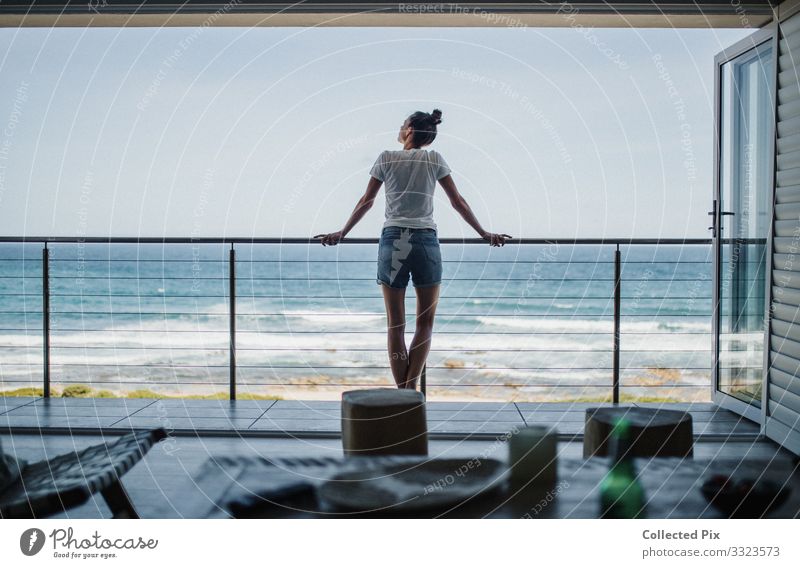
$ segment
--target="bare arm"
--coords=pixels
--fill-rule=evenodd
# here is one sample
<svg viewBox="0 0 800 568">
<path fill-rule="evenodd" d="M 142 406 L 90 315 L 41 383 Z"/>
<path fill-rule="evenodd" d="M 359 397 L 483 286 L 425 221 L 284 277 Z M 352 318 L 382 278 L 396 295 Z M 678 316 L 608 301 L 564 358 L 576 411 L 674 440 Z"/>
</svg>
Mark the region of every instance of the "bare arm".
<svg viewBox="0 0 800 568">
<path fill-rule="evenodd" d="M 438 180 L 450 200 L 451 205 L 462 217 L 466 222 L 476 230 L 481 237 L 489 241 L 492 246 L 503 246 L 505 238 L 511 238 L 511 235 L 491 233 L 483 229 L 467 202 L 457 189 L 451 175 L 448 175 Z"/>
<path fill-rule="evenodd" d="M 322 238 L 322 245 L 335 245 L 349 233 L 352 229 L 363 217 L 372 206 L 379 190 L 383 182 L 374 177 L 370 177 L 365 193 L 358 201 L 348 220 L 345 224 L 342 230 L 333 233 L 316 235 L 312 238 Z"/>
</svg>

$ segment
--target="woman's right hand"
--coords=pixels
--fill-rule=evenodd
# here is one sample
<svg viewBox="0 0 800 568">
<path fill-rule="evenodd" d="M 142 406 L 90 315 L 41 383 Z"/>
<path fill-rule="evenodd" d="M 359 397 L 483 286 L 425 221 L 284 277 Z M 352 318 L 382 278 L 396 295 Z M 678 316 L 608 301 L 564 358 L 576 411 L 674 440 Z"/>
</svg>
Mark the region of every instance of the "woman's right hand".
<svg viewBox="0 0 800 568">
<path fill-rule="evenodd" d="M 338 244 L 344 237 L 341 230 L 333 233 L 315 235 L 313 238 L 321 238 L 321 244 L 324 246 L 334 246 Z"/>
<path fill-rule="evenodd" d="M 483 239 L 488 241 L 491 246 L 504 246 L 506 238 L 510 239 L 512 235 L 494 233 L 488 232 L 484 232 L 482 236 Z"/>
</svg>

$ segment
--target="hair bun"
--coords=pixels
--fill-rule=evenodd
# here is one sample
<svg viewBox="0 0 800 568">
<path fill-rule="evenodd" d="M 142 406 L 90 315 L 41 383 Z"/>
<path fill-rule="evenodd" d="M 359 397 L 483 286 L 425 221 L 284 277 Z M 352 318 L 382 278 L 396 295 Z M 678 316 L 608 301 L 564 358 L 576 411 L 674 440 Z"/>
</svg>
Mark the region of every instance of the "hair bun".
<svg viewBox="0 0 800 568">
<path fill-rule="evenodd" d="M 442 111 L 438 109 L 434 109 L 432 113 L 431 112 L 431 117 L 433 120 L 434 124 L 438 124 L 442 122 L 441 118 L 442 116 Z"/>
</svg>

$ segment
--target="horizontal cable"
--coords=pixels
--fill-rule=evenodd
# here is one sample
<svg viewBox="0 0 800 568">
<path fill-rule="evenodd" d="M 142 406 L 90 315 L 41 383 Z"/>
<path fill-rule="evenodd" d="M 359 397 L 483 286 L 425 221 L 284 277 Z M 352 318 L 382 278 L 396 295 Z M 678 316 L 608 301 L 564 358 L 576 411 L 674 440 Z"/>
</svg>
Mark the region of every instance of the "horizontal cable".
<svg viewBox="0 0 800 568">
<path fill-rule="evenodd" d="M 51 293 L 49 297 L 119 297 L 142 298 L 209 298 L 213 298 L 229 300 L 229 296 L 211 295 L 179 295 L 157 294 L 75 294 Z M 41 297 L 41 294 L 27 294 L 29 295 Z M 258 296 L 246 296 L 249 297 L 256 297 Z"/>
<path fill-rule="evenodd" d="M 550 388 L 609 389 L 609 385 L 569 384 L 558 383 L 554 384 L 548 383 L 457 383 L 455 384 L 439 384 L 430 386 L 441 388 L 481 387 L 488 388 Z M 293 383 L 289 384 L 281 383 L 236 381 L 238 386 L 287 387 L 306 386 L 321 387 L 319 386 L 338 387 L 361 386 L 373 386 L 383 383 L 367 382 L 349 382 L 345 383 L 327 382 L 323 384 L 311 382 L 305 383 Z M 146 381 L 110 381 L 97 380 L 88 382 L 88 384 L 142 385 L 147 386 L 169 385 L 179 387 L 183 385 L 228 385 L 228 382 L 202 381 L 170 381 L 164 382 Z M 653 389 L 658 388 L 708 388 L 708 384 L 668 384 L 663 386 L 631 385 L 621 385 L 622 388 Z M 53 385 L 66 384 L 77 384 L 86 385 L 87 381 L 61 381 L 53 381 Z M 12 381 L 18 383 L 30 384 L 30 381 Z"/>
<path fill-rule="evenodd" d="M 609 301 L 614 298 L 610 296 L 484 296 L 440 296 L 438 300 L 451 299 L 464 299 L 515 300 L 524 301 L 540 299 L 556 301 L 567 300 L 596 301 Z M 295 296 L 291 295 L 249 296 L 245 298 L 298 299 L 338 299 L 383 300 L 380 296 L 369 297 L 359 296 Z M 685 297 L 679 296 L 621 296 L 621 300 L 655 301 L 674 300 L 712 300 L 712 297 L 700 296 Z M 221 299 L 230 299 L 226 296 L 168 296 L 160 295 L 132 295 L 128 297 L 154 297 L 163 298 L 167 297 L 186 298 L 213 297 Z M 86 294 L 80 295 L 56 294 L 60 296 L 89 296 Z M 29 296 L 41 297 L 41 293 L 25 294 Z"/>
<path fill-rule="evenodd" d="M 481 299 L 492 300 L 513 300 L 526 301 L 539 299 L 556 301 L 567 300 L 600 301 L 611 301 L 613 296 L 489 296 L 445 296 L 439 296 L 439 300 L 454 300 L 458 299 L 469 300 Z M 383 297 L 377 296 L 372 297 L 335 295 L 326 296 L 304 295 L 261 295 L 255 296 L 247 295 L 246 298 L 291 299 L 353 299 L 383 301 Z M 681 296 L 639 296 L 621 296 L 621 300 L 657 301 L 664 300 L 712 300 L 712 297 L 700 296 L 685 297 Z M 146 297 L 167 298 L 216 298 L 228 300 L 228 296 L 215 295 L 211 296 L 194 295 L 190 296 L 159 295 L 126 295 L 122 297 L 142 298 Z M 56 294 L 65 297 L 93 297 L 97 295 L 81 294 Z M 6 296 L 19 295 L 42 298 L 40 292 L 25 294 L 3 294 Z"/>
<path fill-rule="evenodd" d="M 75 262 L 90 263 L 188 263 L 196 264 L 205 263 L 230 264 L 229 258 L 219 259 L 194 259 L 172 258 L 140 259 L 126 259 L 114 258 L 92 259 L 75 257 L 65 258 L 55 258 L 49 257 L 49 263 Z M 471 264 L 603 264 L 614 265 L 614 259 L 602 260 L 598 259 L 592 260 L 528 260 L 524 259 L 494 260 L 488 259 L 443 259 L 443 262 Z M 327 259 L 319 258 L 293 259 L 250 259 L 237 257 L 235 262 L 253 264 L 269 263 L 288 264 L 296 263 L 313 264 L 336 263 L 375 263 L 377 258 L 359 259 Z M 645 260 L 639 261 L 621 259 L 622 264 L 670 265 L 675 264 L 711 264 L 713 259 L 693 261 L 671 260 Z M 0 259 L 5 261 L 30 262 L 41 262 L 41 258 L 37 257 L 33 259 Z M 749 264 L 760 264 L 760 261 L 745 261 Z"/>
<path fill-rule="evenodd" d="M 179 387 L 183 385 L 229 385 L 228 381 L 221 382 L 207 381 L 158 381 L 131 381 L 85 380 L 72 381 L 66 380 L 52 380 L 51 385 L 75 384 L 86 385 L 105 384 L 128 385 L 142 385 L 146 386 L 157 385 L 170 385 Z M 275 385 L 281 386 L 280 382 Z M 242 384 L 237 381 L 237 385 Z"/>
<path fill-rule="evenodd" d="M 0 242 L 28 243 L 105 244 L 161 244 L 189 244 L 193 245 L 210 244 L 250 245 L 275 244 L 285 245 L 297 244 L 321 246 L 321 241 L 312 237 L 180 237 L 91 237 L 59 236 L 0 236 Z M 709 238 L 574 238 L 570 239 L 548 238 L 518 238 L 506 239 L 505 244 L 534 245 L 568 245 L 625 246 L 658 244 L 663 245 L 709 245 L 714 242 Z M 465 238 L 439 237 L 439 242 L 443 244 L 475 244 L 487 246 L 487 240 L 480 238 Z M 355 236 L 339 240 L 338 245 L 377 244 L 381 241 L 379 237 L 360 238 Z M 743 239 L 739 238 L 720 238 L 718 242 L 730 244 L 766 244 L 766 238 Z"/>
<path fill-rule="evenodd" d="M 245 278 L 245 281 L 300 281 L 327 282 L 350 281 L 374 281 L 375 277 L 346 278 L 342 277 L 336 278 L 296 277 L 287 277 L 279 276 L 275 277 Z M 442 281 L 529 281 L 529 278 L 443 278 Z M 536 278 L 536 281 L 553 281 L 557 282 L 568 281 L 582 281 L 586 282 L 613 281 L 615 280 L 612 278 L 571 279 L 567 278 Z M 690 279 L 686 281 L 695 281 L 695 279 Z M 678 280 L 669 280 L 673 282 Z"/>
<path fill-rule="evenodd" d="M 59 328 L 50 330 L 54 332 L 97 332 L 106 333 L 110 332 L 117 333 L 155 333 L 162 334 L 166 332 L 171 333 L 227 333 L 229 329 L 209 330 L 131 330 L 76 328 Z M 522 332 L 444 331 L 437 331 L 437 335 L 567 335 L 605 335 L 613 333 L 612 331 L 596 332 L 526 332 Z M 327 335 L 334 334 L 350 334 L 385 335 L 386 331 L 327 330 L 288 330 L 284 331 L 276 330 L 237 330 L 237 333 L 268 334 L 323 334 Z M 707 335 L 712 332 L 677 332 L 669 330 L 661 332 L 621 332 L 620 335 Z M 31 330 L 35 331 L 39 328 L 0 328 L 0 331 L 22 331 Z"/>
<path fill-rule="evenodd" d="M 72 262 L 117 263 L 184 263 L 201 264 L 215 263 L 227 265 L 231 262 L 227 259 L 172 259 L 168 258 L 156 259 L 84 259 L 76 258 L 49 258 L 50 263 Z M 569 261 L 543 260 L 526 260 L 522 259 L 502 260 L 442 259 L 442 263 L 473 264 L 567 264 L 614 265 L 614 260 L 573 260 Z M 277 259 L 247 259 L 237 258 L 235 263 L 262 264 L 268 263 L 277 264 L 291 264 L 301 263 L 305 264 L 348 263 L 375 263 L 376 259 Z M 689 261 L 661 260 L 639 261 L 622 259 L 621 263 L 625 265 L 629 264 L 660 265 L 696 264 L 710 265 L 712 260 Z M 761 264 L 761 261 L 745 261 L 737 264 Z M 16 261 L 25 262 L 27 259 L 6 259 L 10 261 Z M 26 262 L 41 262 L 40 258 Z"/>
<path fill-rule="evenodd" d="M 600 314 L 564 313 L 553 313 L 497 314 L 482 312 L 458 314 L 437 313 L 435 318 L 449 317 L 453 318 L 480 317 L 512 317 L 516 318 L 531 317 L 545 317 L 561 318 L 565 317 L 596 318 L 605 318 L 614 316 L 613 312 Z M 98 315 L 131 316 L 153 315 L 174 316 L 185 315 L 219 317 L 229 317 L 229 313 L 189 312 L 140 312 L 118 311 L 111 312 L 89 311 L 56 311 L 51 310 L 49 314 L 75 315 Z M 353 316 L 386 316 L 383 312 L 350 312 L 340 313 L 322 312 L 295 314 L 275 313 L 246 313 L 237 312 L 236 316 L 279 317 L 292 318 L 314 316 L 332 317 Z M 650 313 L 639 314 L 625 313 L 620 317 L 649 317 L 668 316 L 673 318 L 684 317 L 694 317 L 709 316 L 707 313 L 688 314 Z M 39 311 L 28 310 L 30 311 L 0 311 L 0 315 L 9 314 L 43 313 Z M 748 314 L 743 313 L 738 316 L 751 315 L 755 316 L 764 315 L 758 313 Z M 569 308 L 552 308 L 556 310 L 565 310 Z"/>
<path fill-rule="evenodd" d="M 50 280 L 71 280 L 75 279 L 88 280 L 101 280 L 105 281 L 118 280 L 130 280 L 141 281 L 150 280 L 159 281 L 182 280 L 226 280 L 230 277 L 226 273 L 225 275 L 210 277 L 188 276 L 116 276 L 109 275 L 105 276 L 54 275 L 49 275 Z M 281 280 L 292 280 L 303 279 L 300 277 L 264 277 L 238 276 L 237 280 L 246 281 Z M 623 282 L 667 282 L 676 281 L 676 279 L 660 279 L 633 277 L 620 277 Z M 0 279 L 38 278 L 38 275 L 4 275 Z M 309 276 L 305 278 L 324 281 L 346 280 L 343 278 L 318 278 Z M 595 278 L 585 278 L 586 281 L 607 280 Z M 712 281 L 709 279 L 690 279 L 696 281 Z M 560 279 L 549 279 L 538 278 L 534 280 L 562 280 Z M 452 278 L 443 280 L 459 280 Z M 748 281 L 756 281 L 755 278 Z"/>
<path fill-rule="evenodd" d="M 149 280 L 161 282 L 191 280 L 196 281 L 225 281 L 229 279 L 228 275 L 213 277 L 174 276 L 164 277 L 118 276 L 64 276 L 50 275 L 49 280 L 70 280 L 79 279 L 84 280 L 113 281 L 120 280 L 143 281 Z M 370 280 L 373 278 L 319 278 L 310 276 L 298 277 L 255 277 L 239 276 L 236 281 L 243 282 L 276 281 L 288 281 L 292 280 L 323 282 Z M 711 279 L 700 278 L 688 279 L 681 279 L 675 278 L 663 279 L 621 278 L 621 282 L 637 283 L 648 282 L 711 282 Z M 474 278 L 443 278 L 443 281 L 527 281 L 531 278 L 491 278 L 478 277 Z M 535 281 L 581 281 L 589 283 L 600 281 L 613 281 L 613 278 L 584 278 L 580 279 L 568 278 L 536 278 Z M 34 279 L 34 276 L 0 276 L 0 279 Z M 748 282 L 755 282 L 760 280 L 751 279 L 739 281 Z"/>
<path fill-rule="evenodd" d="M 171 315 L 187 315 L 206 316 L 229 317 L 228 313 L 193 312 L 137 312 L 115 311 L 111 312 L 89 311 L 57 311 L 51 310 L 50 314 L 88 315 L 111 315 L 115 316 L 134 315 L 162 315 L 166 316 Z M 1 313 L 16 313 L 14 312 L 0 312 Z M 249 315 L 247 314 L 237 314 L 238 315 Z M 24 312 L 15 312 L 18 313 L 26 313 Z"/>
<path fill-rule="evenodd" d="M 639 302 L 660 302 L 665 303 L 671 300 L 680 298 L 647 298 L 645 299 L 639 298 Z M 0 314 L 41 313 L 41 310 L 12 310 L 10 311 L 0 311 Z M 268 312 L 259 313 L 251 312 L 238 312 L 242 315 L 272 315 Z M 553 303 L 562 301 L 568 298 L 539 298 L 543 300 L 552 300 Z M 613 298 L 592 298 L 593 300 L 605 302 L 610 302 Z M 160 313 L 211 313 L 209 312 L 157 312 Z M 383 299 L 377 296 L 373 298 L 361 298 L 364 299 L 372 299 L 377 301 Z M 534 298 L 519 298 L 522 300 L 530 300 Z M 448 298 L 439 297 L 439 301 L 443 300 Z M 559 308 L 553 307 L 553 309 L 568 309 L 566 308 Z M 490 315 L 487 313 L 482 313 L 478 315 Z M 586 297 L 579 300 L 586 301 Z M 149 312 L 140 312 L 144 314 Z M 319 313 L 327 313 L 325 312 L 316 312 Z M 632 297 L 631 300 L 636 301 Z M 709 300 L 712 298 L 704 298 Z M 49 313 L 57 313 L 52 311 Z M 186 297 L 191 299 L 191 296 Z"/>
<path fill-rule="evenodd" d="M 431 348 L 429 352 L 462 353 L 482 353 L 509 352 L 513 353 L 542 352 L 587 353 L 587 352 L 610 353 L 612 349 L 509 349 L 471 349 L 467 348 L 457 349 L 443 349 Z M 190 350 L 219 351 L 221 347 L 151 347 L 129 346 L 102 346 L 80 345 L 51 345 L 51 349 L 80 349 L 147 350 L 155 351 L 164 350 Z M 337 353 L 346 352 L 386 352 L 387 348 L 310 348 L 302 347 L 303 352 L 310 351 L 333 352 Z M 620 353 L 644 353 L 648 352 L 659 353 L 709 353 L 711 349 L 699 350 L 677 350 L 638 349 L 634 350 L 620 350 Z M 274 348 L 249 348 L 237 347 L 235 351 L 298 351 L 297 347 Z M 33 349 L 42 346 L 26 346 L 0 345 L 0 347 L 25 347 Z M 730 352 L 746 352 L 746 350 L 731 350 Z"/>
<path fill-rule="evenodd" d="M 88 315 L 144 315 L 177 316 L 185 315 L 229 317 L 229 312 L 218 312 L 186 311 L 182 312 L 170 311 L 127 311 L 123 310 L 109 311 L 81 310 L 49 310 L 49 314 Z M 331 317 L 354 316 L 386 316 L 385 312 L 316 312 L 294 313 L 272 312 L 245 312 L 237 311 L 236 316 L 285 317 L 297 317 L 320 316 Z M 486 317 L 524 317 L 547 316 L 579 316 L 606 317 L 614 314 L 582 314 L 578 313 L 560 314 L 555 314 L 551 312 L 540 313 L 509 314 L 484 312 L 454 314 L 446 313 L 437 313 L 435 317 L 473 317 L 477 316 Z M 667 314 L 660 312 L 653 314 L 643 314 L 633 313 L 621 314 L 622 316 L 639 317 L 645 315 L 653 316 L 668 315 L 676 317 L 687 317 L 705 315 L 709 315 L 706 311 L 699 314 Z M 0 315 L 23 314 L 43 314 L 42 310 L 25 309 L 27 310 L 0 310 Z M 749 315 L 758 316 L 761 312 L 754 313 L 738 313 L 739 316 Z M 571 308 L 553 306 L 551 310 L 567 310 Z M 602 301 L 610 302 L 610 298 Z M 631 308 L 632 311 L 639 308 Z"/>
<path fill-rule="evenodd" d="M 437 335 L 605 335 L 613 333 L 612 331 L 602 332 L 497 332 L 467 331 L 462 332 L 452 331 L 437 331 Z M 280 331 L 276 330 L 237 330 L 237 333 L 272 334 L 363 334 L 373 335 L 378 334 L 384 335 L 387 331 L 319 331 L 307 330 L 303 331 L 295 330 Z M 156 333 L 163 334 L 166 330 L 131 330 L 76 328 L 58 328 L 50 331 L 55 332 L 69 332 L 128 333 Z M 677 332 L 672 330 L 660 332 L 620 332 L 620 335 L 707 335 L 712 332 Z M 226 328 L 218 330 L 168 330 L 168 333 L 191 333 L 195 334 L 202 333 L 226 333 L 230 330 Z M 0 328 L 0 331 L 27 331 L 33 333 L 40 333 L 42 328 L 30 327 L 28 328 Z"/>
<path fill-rule="evenodd" d="M 310 258 L 304 259 L 243 259 L 237 258 L 235 263 L 260 264 L 332 264 L 375 263 L 377 259 L 314 259 Z M 102 262 L 106 263 L 117 262 L 137 263 L 144 262 L 156 262 L 164 264 L 171 263 L 215 263 L 227 265 L 231 263 L 228 259 L 220 260 L 164 259 L 139 260 L 135 259 L 97 259 L 62 258 L 58 259 L 49 259 L 50 262 Z M 475 264 L 602 264 L 614 265 L 614 260 L 582 261 L 569 261 L 503 260 L 454 260 L 442 259 L 442 263 Z M 663 261 L 622 261 L 626 263 L 670 264 L 691 263 L 698 263 L 710 264 L 712 261 Z"/>
<path fill-rule="evenodd" d="M 228 364 L 218 365 L 207 364 L 201 365 L 192 365 L 161 363 L 124 364 L 120 363 L 64 363 L 52 362 L 54 367 L 133 367 L 172 368 L 228 368 Z M 612 371 L 612 367 L 474 367 L 425 366 L 429 369 L 458 371 L 479 370 L 502 371 L 545 371 L 560 370 L 564 371 L 581 370 L 599 370 Z M 342 366 L 330 365 L 249 365 L 237 363 L 237 368 L 268 369 L 296 369 L 300 370 L 329 369 L 345 369 L 349 370 L 368 369 L 379 369 L 384 370 L 392 368 L 386 365 L 346 365 Z M 710 367 L 657 367 L 662 370 L 706 370 Z M 636 367 L 627 366 L 619 371 L 647 370 L 654 368 L 651 366 Z M 30 363 L 20 363 L 17 365 L 26 365 Z M 16 363 L 4 363 L 10 365 Z"/>
<path fill-rule="evenodd" d="M 42 310 L 23 310 L 19 311 L 0 311 L 0 315 L 7 314 L 43 314 Z M 52 313 L 54 312 L 49 312 Z"/>
<path fill-rule="evenodd" d="M 639 389 L 652 389 L 675 388 L 707 388 L 710 386 L 705 383 L 665 383 L 660 385 L 650 385 L 628 384 L 620 384 L 620 388 Z"/>
<path fill-rule="evenodd" d="M 438 300 L 451 299 L 479 299 L 502 300 L 515 300 L 524 301 L 540 299 L 541 300 L 551 300 L 555 302 L 566 300 L 595 301 L 609 301 L 613 300 L 613 296 L 560 296 L 556 297 L 548 296 L 499 296 L 495 297 L 481 296 L 440 296 Z M 627 301 L 658 301 L 681 300 L 712 300 L 712 297 L 700 296 L 685 297 L 681 296 L 621 296 L 620 300 Z M 356 296 L 255 296 L 260 298 L 307 299 L 351 299 L 374 300 L 384 300 L 379 296 L 372 297 Z M 249 298 L 253 296 L 246 296 Z"/>
<path fill-rule="evenodd" d="M 49 258 L 49 263 L 74 262 L 81 261 L 85 263 L 162 263 L 191 263 L 193 264 L 208 263 L 230 264 L 228 258 L 219 260 L 207 259 L 172 259 L 168 258 L 154 259 L 115 259 L 111 258 L 105 259 L 54 258 L 53 258 Z M 237 262 L 245 262 L 237 259 Z"/>
<path fill-rule="evenodd" d="M 53 332 L 70 332 L 135 333 L 153 333 L 162 334 L 166 331 L 170 333 L 228 333 L 228 328 L 213 330 L 174 330 L 152 329 L 119 329 L 59 328 L 52 329 Z M 280 330 L 258 329 L 237 329 L 237 333 L 268 334 L 314 334 L 318 335 L 341 334 L 376 334 L 385 335 L 387 331 L 333 330 Z M 449 331 L 439 330 L 437 335 L 533 335 L 550 335 L 573 334 L 587 335 L 600 334 L 600 332 L 523 332 L 457 331 Z M 26 328 L 0 328 L 0 331 L 22 331 Z M 610 330 L 602 333 L 603 336 L 612 333 Z M 666 331 L 662 333 L 676 333 L 671 331 Z M 27 328 L 36 330 L 39 328 Z"/>
<path fill-rule="evenodd" d="M 176 276 L 162 277 L 123 276 L 64 276 L 50 275 L 49 280 L 71 280 L 80 278 L 82 280 L 101 280 L 105 281 L 120 280 L 133 280 L 137 281 L 150 280 L 160 281 L 158 282 L 177 280 L 228 280 L 229 276 L 225 275 L 217 277 L 193 277 L 189 276 L 185 277 Z M 244 278 L 243 281 L 248 281 L 250 278 Z"/>
</svg>

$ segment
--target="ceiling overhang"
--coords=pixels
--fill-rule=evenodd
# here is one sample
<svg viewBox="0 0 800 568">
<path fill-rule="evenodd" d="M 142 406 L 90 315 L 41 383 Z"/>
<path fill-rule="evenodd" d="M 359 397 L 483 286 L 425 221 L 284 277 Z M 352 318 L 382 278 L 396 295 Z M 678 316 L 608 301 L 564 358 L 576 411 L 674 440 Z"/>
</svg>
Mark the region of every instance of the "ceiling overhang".
<svg viewBox="0 0 800 568">
<path fill-rule="evenodd" d="M 206 0 L 188 0 L 182 3 L 159 0 L 136 2 L 113 0 L 56 1 L 52 0 L 0 0 L 0 27 L 97 27 L 270 26 L 274 27 L 297 26 L 344 26 L 491 27 L 615 27 L 758 28 L 773 20 L 779 2 L 767 0 L 674 0 L 667 2 L 620 0 L 505 2 L 493 1 L 456 3 L 446 2 L 389 2 L 357 1 L 345 2 L 322 0 L 292 3 L 272 1 L 232 0 L 223 3 Z"/>
</svg>

